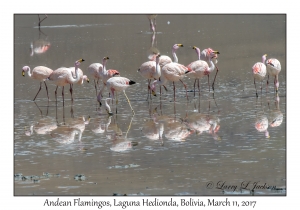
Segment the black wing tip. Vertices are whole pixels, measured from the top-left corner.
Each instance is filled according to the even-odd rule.
[[[137,84],[136,83],[136,82],[131,80],[129,81],[129,85]]]

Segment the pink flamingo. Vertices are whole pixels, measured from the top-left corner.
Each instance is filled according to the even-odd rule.
[[[186,96],[188,100],[187,89],[186,84],[183,83],[181,79],[183,79],[186,73],[190,72],[190,70],[186,67],[184,65],[177,63],[173,62],[167,64],[162,68],[161,73],[160,81],[156,80],[152,83],[151,88],[152,94],[155,95],[156,95],[155,91],[156,85],[161,85],[159,86],[165,85],[168,81],[172,81],[173,83],[174,99],[175,102],[175,84],[174,82],[179,81],[183,84],[186,91]]]
[[[49,101],[48,90],[45,80],[52,74],[53,70],[47,67],[43,66],[38,66],[33,69],[31,73],[30,71],[30,67],[28,66],[24,66],[22,69],[22,76],[25,76],[25,72],[28,72],[28,76],[33,79],[41,81],[40,82],[40,87],[36,95],[33,100],[34,101],[39,93],[41,89],[42,83],[43,82],[44,82],[46,89],[48,99]]]
[[[114,98],[115,94],[115,92],[119,92],[123,91],[124,94],[127,99],[128,102],[130,106],[133,113],[134,114],[135,114],[133,109],[130,103],[130,101],[125,92],[125,88],[126,89],[130,86],[137,83],[127,78],[123,77],[113,77],[109,79],[108,78],[106,85],[110,93],[110,97],[113,98]],[[110,108],[108,104],[107,105],[107,100],[104,101],[106,102],[105,105],[107,110],[110,116],[111,115],[112,115],[111,109]],[[116,104],[118,101],[118,99],[116,99]],[[98,97],[98,99],[100,102],[99,98],[99,94]]]
[[[161,74],[161,69],[159,64],[160,56],[159,54],[154,56],[156,57],[156,62],[152,61],[148,61],[143,63],[140,67],[137,72],[139,72],[140,75],[148,80],[148,93],[149,95],[151,79],[155,79],[157,80],[160,78]],[[166,87],[164,85],[165,90],[167,91]]]
[[[253,65],[252,70],[254,77],[254,83],[256,91],[256,97],[258,97],[256,85],[255,80],[257,80],[262,81],[266,75],[266,67],[265,63],[267,54],[264,54],[262,57],[262,62],[258,62]],[[262,85],[261,87],[261,94],[262,92]]]
[[[218,61],[217,58],[218,58],[218,54],[220,54],[220,52],[218,51],[216,51],[211,48],[206,48],[208,49],[205,49],[201,52],[200,59],[203,60],[207,62],[209,62],[210,53],[211,55],[213,52],[213,58],[212,60],[216,68],[216,73],[212,84],[212,88],[214,91],[214,85],[217,74],[219,70],[217,66],[216,65]]]
[[[150,31],[151,29],[153,33],[154,32],[156,31],[156,19],[157,15],[153,14],[149,14],[151,15],[147,15],[148,20],[149,18],[150,26]]]
[[[111,77],[118,76],[121,74],[116,70],[112,69],[106,70],[106,63],[109,58],[110,57],[105,57],[103,58],[102,71],[99,71],[100,77],[102,78],[103,84],[103,85],[97,97],[100,100],[98,100],[100,104],[101,107],[101,100],[103,96],[102,94],[106,86],[107,80],[111,78]]]
[[[75,62],[75,78],[73,78],[70,68],[62,67],[52,72],[52,74],[47,78],[50,80],[54,82],[57,86],[55,92],[55,96],[57,99],[57,90],[58,86],[62,86],[62,91],[63,103],[64,101],[64,86],[67,84],[72,84],[77,83],[80,79],[78,71],[78,68],[80,65],[84,60],[85,59],[80,59]],[[71,98],[73,102],[72,90],[70,87],[71,97]]]
[[[88,79],[87,75],[83,75],[83,71],[79,68],[78,69],[78,75],[80,79],[79,80],[77,83],[78,85],[82,85],[84,80],[85,81],[88,83],[89,83],[89,77]],[[71,71],[73,78],[74,78],[76,73],[75,72],[75,67],[69,67],[69,68]],[[70,84],[70,92],[72,95],[73,88],[73,84]]]
[[[275,58],[271,58],[266,61],[266,66],[268,74],[267,85],[269,84],[269,75],[274,76],[274,85],[276,88],[276,92],[278,92],[279,85],[278,76],[278,75],[281,70],[281,66],[280,62],[276,59]]]
[[[199,80],[206,75],[208,76],[208,86],[210,91],[209,80],[209,75],[215,68],[215,66],[211,59],[215,56],[214,52],[211,52],[209,55],[208,62],[204,61],[205,60],[200,60],[200,50],[199,48],[194,46],[193,49],[195,49],[196,52],[199,60],[193,62],[188,65],[187,68],[189,69],[190,73],[187,74],[188,76],[193,77],[195,78],[194,87],[194,97],[195,95],[195,87],[197,79],[198,81],[198,88],[200,94]],[[210,63],[210,67],[209,65]]]
[[[102,64],[98,63],[93,63],[88,67],[88,71],[90,75],[94,80],[95,89],[96,91],[96,96],[97,94],[97,86],[98,84],[99,86],[99,79],[102,79],[100,73],[101,72],[103,67]],[[96,81],[97,83],[97,84],[96,86]]]

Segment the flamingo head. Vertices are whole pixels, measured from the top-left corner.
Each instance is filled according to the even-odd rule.
[[[156,93],[155,92],[157,80],[155,80],[151,85],[150,90],[151,88],[151,92],[153,96],[156,96]]]
[[[174,50],[176,50],[180,48],[181,47],[183,47],[183,44],[175,44],[173,47]]]
[[[268,54],[264,54],[262,57],[262,63],[265,63],[267,55]]]
[[[25,76],[25,72],[29,71],[30,67],[29,69],[29,66],[24,66],[22,69],[22,76]]]
[[[200,48],[199,48],[195,46],[194,45],[192,49],[194,49],[199,56],[200,53]]]
[[[83,80],[84,80],[88,83],[89,83],[89,79],[88,79],[87,75],[83,75]]]
[[[75,61],[75,67],[79,67],[82,62],[86,60],[82,59],[78,59],[80,60]]]

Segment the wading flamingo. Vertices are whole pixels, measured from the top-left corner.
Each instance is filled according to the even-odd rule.
[[[87,75],[83,75],[83,71],[79,68],[78,69],[78,75],[80,79],[79,80],[76,84],[81,85],[83,84],[83,81],[87,81],[85,82],[89,83],[89,77],[88,79]],[[69,67],[69,68],[71,71],[73,78],[74,78],[76,74],[75,71],[75,67]],[[70,92],[72,95],[73,88],[73,84],[70,84]]]
[[[155,14],[149,14],[151,15],[147,15],[148,20],[149,18],[150,26],[150,31],[151,29],[153,33],[154,32],[156,31],[156,19],[157,15]]]
[[[148,95],[147,99],[148,99],[150,91],[150,87],[151,79],[153,79],[157,80],[160,78],[161,74],[161,69],[159,64],[160,56],[159,54],[154,56],[156,57],[156,61],[148,61],[143,63],[140,67],[137,72],[143,77],[147,79],[148,81]],[[167,91],[166,87],[164,85],[165,90]]]
[[[211,53],[215,54],[214,55],[213,59],[212,60],[214,64],[216,69],[216,73],[212,84],[212,88],[214,91],[214,85],[217,74],[219,70],[217,66],[216,65],[218,61],[217,58],[218,58],[218,54],[220,54],[220,52],[212,49],[213,48],[209,48],[205,49],[201,52],[200,59],[205,61],[208,62],[209,62],[209,58]]]
[[[186,91],[186,96],[188,100],[187,89],[186,84],[183,83],[181,79],[183,79],[186,73],[190,72],[190,70],[186,67],[184,65],[177,63],[173,62],[167,64],[162,68],[161,73],[160,81],[156,80],[152,83],[151,88],[152,93],[155,97],[156,95],[155,91],[156,85],[161,85],[159,86],[165,85],[168,81],[172,81],[173,83],[174,99],[175,102],[175,84],[174,82],[179,81],[183,84]]]
[[[106,63],[109,58],[110,57],[105,57],[103,58],[102,71],[99,71],[100,77],[102,78],[103,84],[103,85],[97,97],[100,100],[98,100],[100,104],[101,107],[101,100],[103,96],[102,94],[104,90],[106,87],[107,80],[111,78],[111,77],[118,76],[121,74],[116,70],[111,69],[107,70],[106,69]]]
[[[24,66],[22,69],[22,76],[25,76],[25,72],[27,72],[29,77],[33,79],[41,81],[40,82],[40,87],[36,95],[33,100],[34,101],[39,93],[41,89],[42,83],[43,82],[44,82],[46,89],[48,99],[49,101],[48,90],[45,80],[52,74],[53,70],[47,67],[43,66],[38,66],[33,69],[31,73],[30,71],[30,67],[28,66]]]
[[[130,106],[133,113],[134,114],[135,114],[133,109],[130,103],[130,101],[125,92],[125,88],[126,89],[131,85],[135,84],[136,82],[124,77],[113,77],[109,79],[108,78],[106,85],[110,93],[110,97],[113,99],[115,95],[115,92],[119,92],[123,91],[124,94]],[[112,115],[112,113],[110,108],[107,102],[107,98],[105,101],[105,105],[107,110],[110,115]],[[116,105],[118,101],[117,97],[116,96]],[[98,96],[98,101],[99,99],[99,94]]]
[[[262,81],[266,75],[266,67],[265,63],[267,54],[264,54],[262,57],[262,62],[258,62],[253,65],[252,70],[254,77],[254,83],[256,91],[256,97],[258,97],[258,96],[255,80],[261,81],[262,82]],[[261,85],[261,95],[262,93],[262,84]]]
[[[281,66],[280,62],[276,59],[275,58],[271,58],[266,61],[266,66],[268,74],[267,85],[269,84],[269,75],[274,76],[274,87],[276,87],[276,92],[278,92],[279,85],[278,76],[278,75],[281,70]]]
[[[96,97],[97,95],[97,86],[98,84],[99,86],[99,79],[102,79],[100,75],[100,71],[101,72],[103,67],[102,64],[98,63],[93,63],[87,68],[89,69],[87,69],[90,75],[94,80],[95,89],[96,91]],[[96,82],[97,84],[96,86]]]
[[[195,87],[197,79],[198,81],[198,89],[200,94],[200,89],[199,80],[206,75],[208,76],[208,86],[210,91],[209,79],[209,75],[215,68],[215,66],[213,62],[212,63],[212,58],[216,55],[212,51],[209,55],[208,62],[204,61],[205,60],[200,60],[200,50],[199,48],[194,46],[193,49],[195,49],[196,52],[199,60],[193,62],[188,65],[187,68],[189,69],[190,73],[186,74],[190,77],[195,78],[194,87],[194,97],[195,95]]]
[[[64,101],[64,86],[67,84],[72,84],[77,83],[80,79],[78,71],[78,68],[80,65],[84,60],[85,59],[80,59],[75,62],[75,78],[73,78],[70,68],[62,67],[52,72],[52,73],[48,78],[49,80],[54,82],[57,86],[55,92],[55,96],[57,100],[57,90],[58,86],[62,86],[62,91],[63,103]],[[73,100],[72,92],[70,89],[71,94],[71,98],[73,102]]]

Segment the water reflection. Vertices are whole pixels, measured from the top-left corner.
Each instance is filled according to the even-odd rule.
[[[258,104],[258,99],[256,99],[256,112],[255,127],[258,132],[263,132],[266,138],[270,138],[270,136],[268,130],[268,126],[269,122],[266,113],[264,112],[264,108],[262,104],[262,99],[260,104],[259,102]]]
[[[277,95],[277,96],[274,102],[274,108],[270,110],[269,116],[269,123],[270,127],[277,127],[281,125],[283,121],[283,114],[280,110],[279,104],[280,100],[280,98],[278,94]],[[270,105],[268,100],[268,105],[269,109],[270,109]]]
[[[30,51],[30,56],[34,56],[35,54],[37,55],[45,53],[48,51],[51,45],[50,40],[49,42],[48,37],[39,27],[38,29],[39,33],[39,37],[38,39],[31,42],[30,45],[31,53]]]

